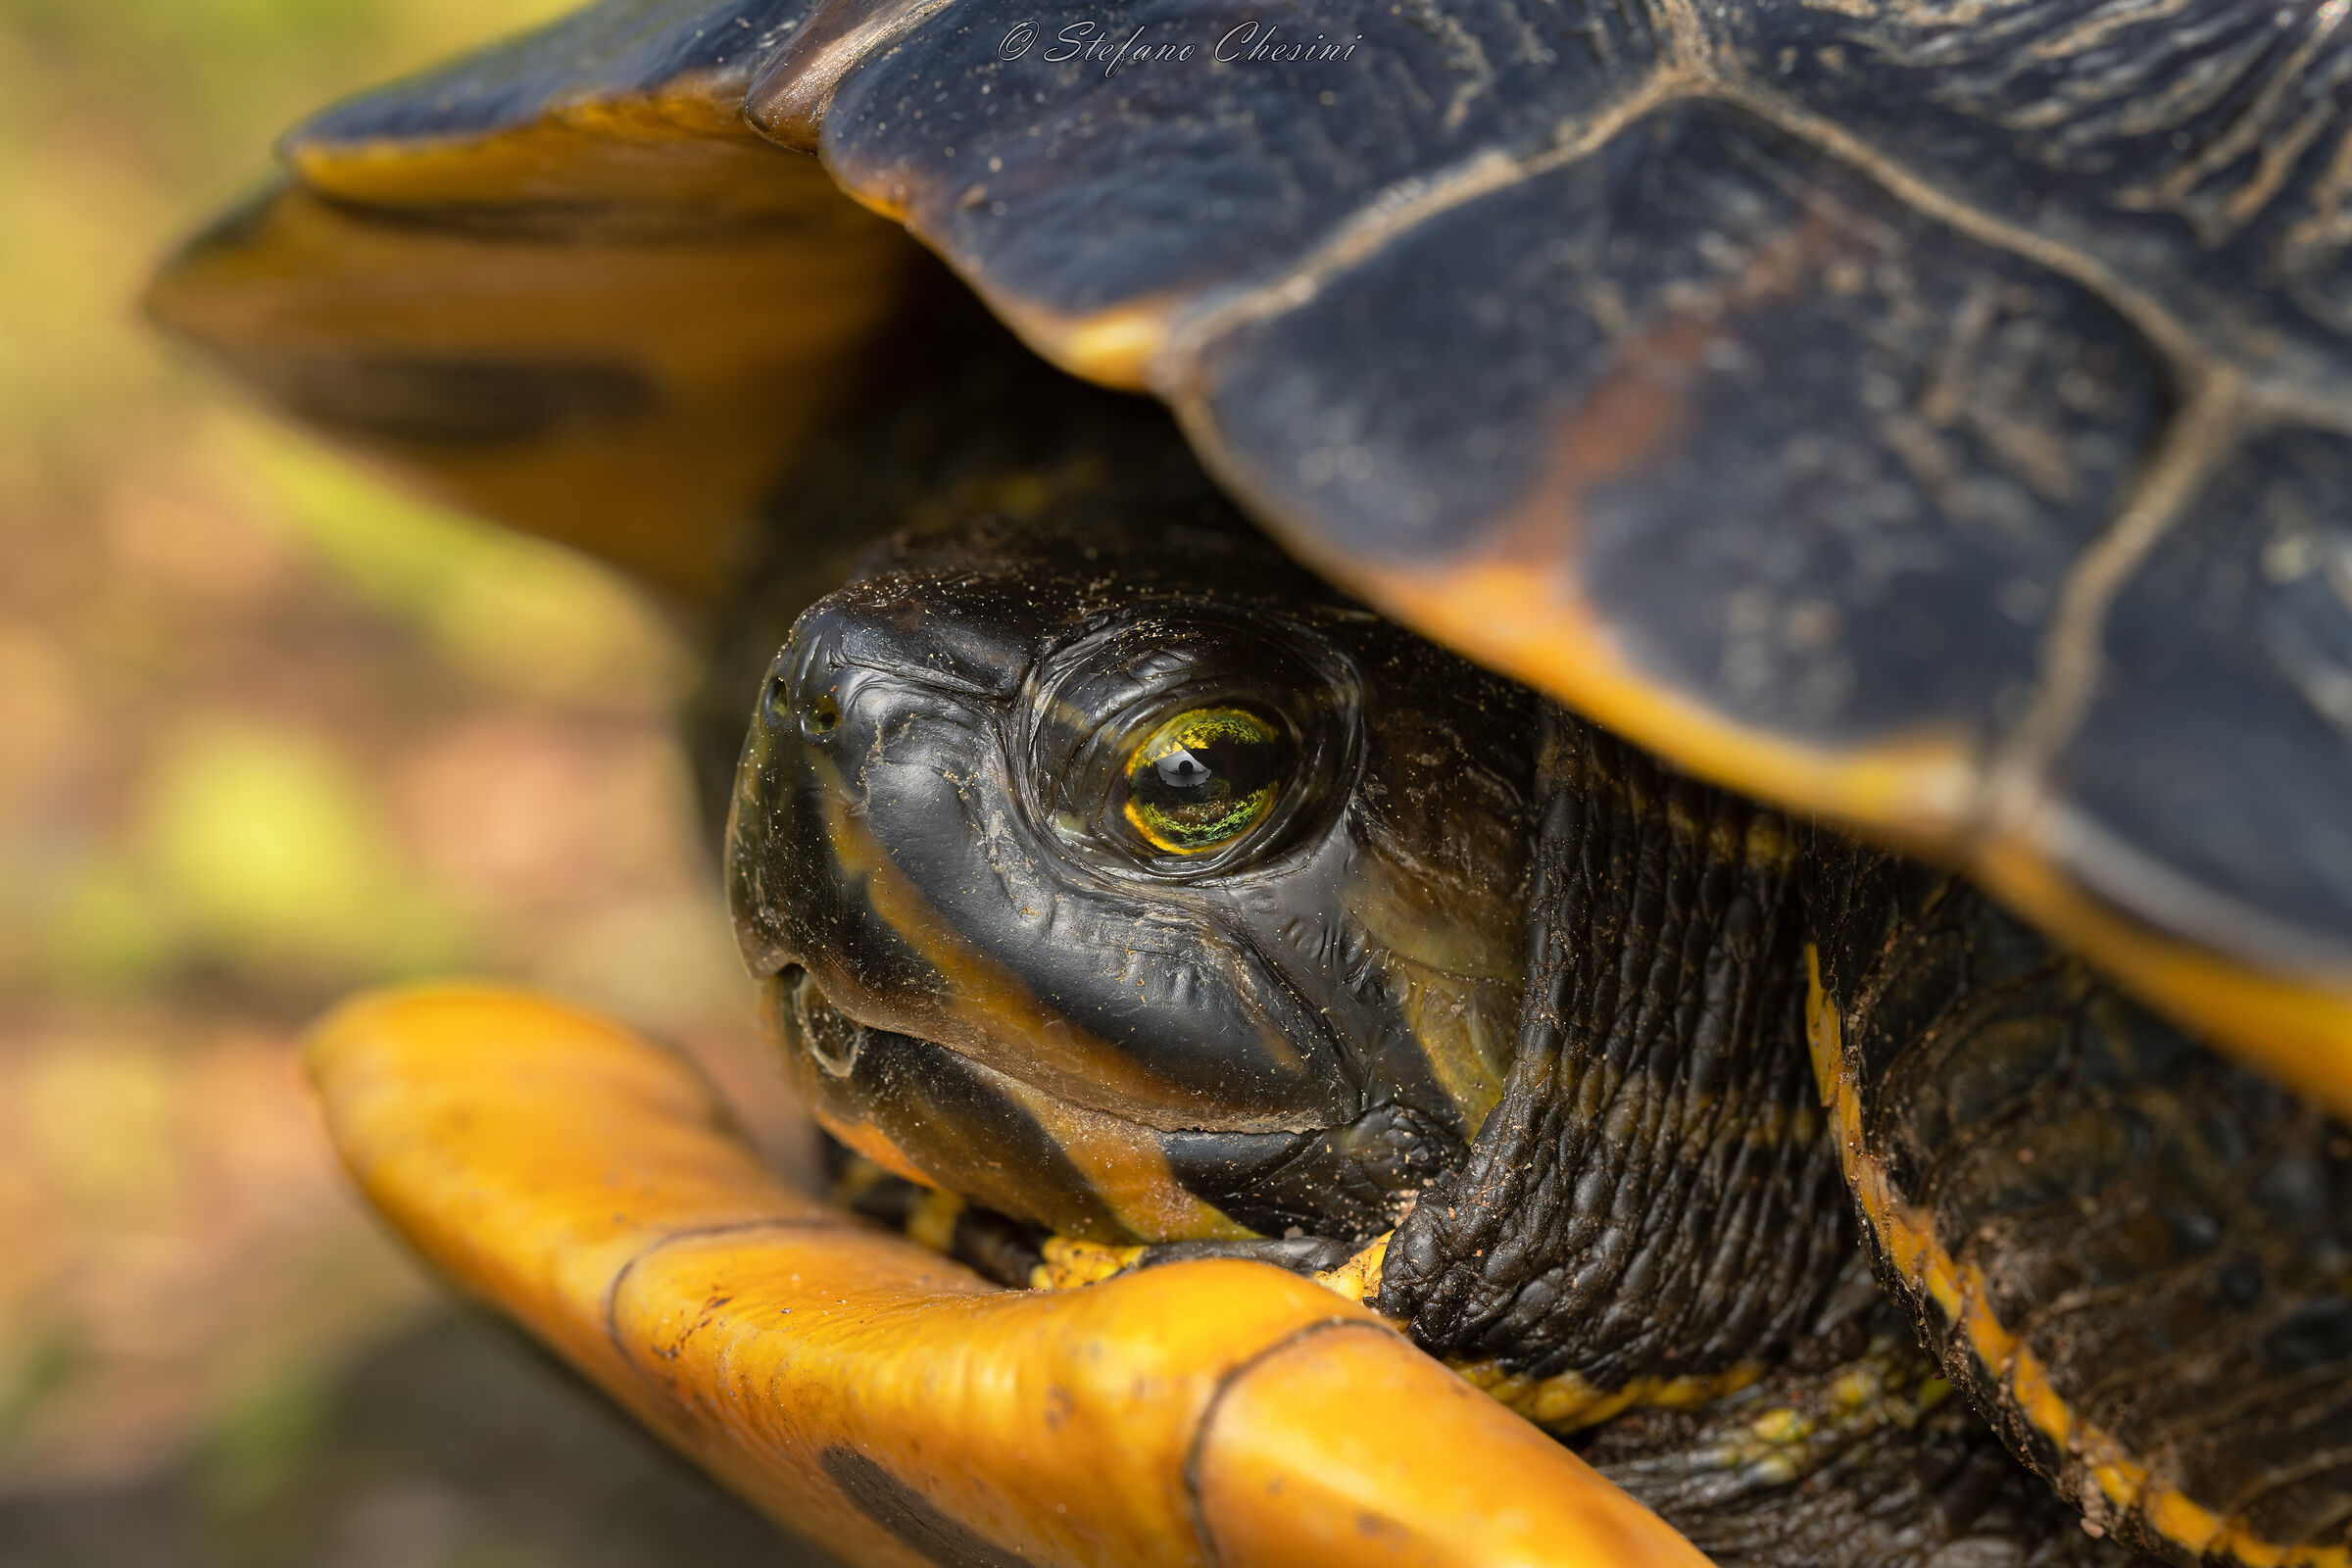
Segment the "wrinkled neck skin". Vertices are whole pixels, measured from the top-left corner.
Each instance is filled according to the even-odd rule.
[[[731,808],[728,881],[740,937],[801,1085],[829,1131],[888,1169],[1066,1236],[1111,1244],[1316,1236],[1352,1244],[1389,1230],[1426,1185],[1456,1164],[1502,1093],[1520,1007],[1535,728],[1530,696],[1336,597],[1240,525],[1104,528],[1096,519],[1080,534],[988,522],[941,541],[899,541],[801,617],[766,680]],[[1232,837],[1174,852],[1141,833],[1129,784],[1147,737],[1187,714],[1240,711],[1278,740],[1268,805]]]
[[[1510,1085],[1465,1162],[1403,1222],[1387,1250],[1380,1306],[1434,1350],[1507,1378],[1499,1392],[1550,1425],[1585,1425],[1632,1402],[1697,1403],[1750,1381],[1803,1336],[1856,1250],[1842,1181],[1801,1043],[1804,993],[1799,846],[1788,820],[1751,801],[1698,784],[1554,707],[1545,710],[1539,786],[1545,799],[1529,911],[1530,966]]]

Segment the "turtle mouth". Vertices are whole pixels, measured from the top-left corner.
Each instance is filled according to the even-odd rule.
[[[1432,1117],[1389,1101],[1346,1122],[1298,1130],[1165,1129],[1071,1102],[1053,1090],[928,1039],[862,1022],[833,1002],[809,966],[788,961],[771,972],[763,989],[769,1028],[808,1107],[831,1136],[895,1175],[955,1194],[975,1206],[1076,1239],[1111,1243],[1221,1243],[1302,1235],[1360,1240],[1392,1227],[1412,1197],[1461,1156],[1458,1142]]]
[[[1274,1126],[1259,1126],[1256,1119],[1238,1125],[1174,1117],[1163,1121],[1075,1101],[1050,1082],[995,1059],[985,1060],[948,1041],[862,1021],[836,1003],[807,964],[787,960],[765,977],[773,1030],[783,1051],[796,1059],[804,1059],[812,1070],[807,1087],[822,1099],[827,1088],[856,1084],[869,1049],[914,1051],[967,1072],[986,1076],[1015,1091],[1023,1103],[1066,1105],[1071,1113],[1121,1124],[1140,1135],[1263,1133],[1311,1136],[1333,1131],[1346,1123],[1289,1118]]]
[[[779,1019],[791,1023],[782,1043],[785,1049],[805,1054],[817,1071],[832,1079],[848,1079],[853,1075],[871,1031],[844,1013],[826,998],[805,965],[792,961],[766,978],[777,1000]]]

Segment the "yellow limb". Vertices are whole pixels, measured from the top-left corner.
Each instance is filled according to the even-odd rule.
[[[525,995],[475,987],[383,993],[348,1004],[318,1029],[310,1056],[334,1140],[367,1195],[432,1263],[557,1348],[668,1442],[794,1530],[858,1564],[911,1565],[953,1555],[1042,1564],[1220,1564],[1224,1568],[1305,1568],[1362,1561],[1532,1568],[1699,1568],[1706,1559],[1671,1529],[1570,1453],[1418,1352],[1365,1309],[1269,1265],[1216,1261],[1170,1265],[1061,1293],[1003,1292],[913,1243],[867,1228],[779,1184],[733,1132],[710,1089],[687,1064],[612,1024]]]

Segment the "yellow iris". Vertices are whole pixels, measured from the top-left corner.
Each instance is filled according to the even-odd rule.
[[[1131,755],[1126,769],[1125,817],[1132,828],[1153,847],[1167,854],[1196,855],[1226,845],[1264,819],[1272,809],[1281,788],[1283,735],[1272,723],[1246,709],[1207,706],[1182,712],[1155,728]]]

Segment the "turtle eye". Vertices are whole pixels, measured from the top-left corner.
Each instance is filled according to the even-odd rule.
[[[1194,856],[1230,844],[1270,815],[1284,786],[1294,751],[1284,726],[1247,708],[1219,706],[1189,709],[1158,725],[1131,752],[1125,765],[1122,812],[1128,825],[1155,850],[1171,855]]]

